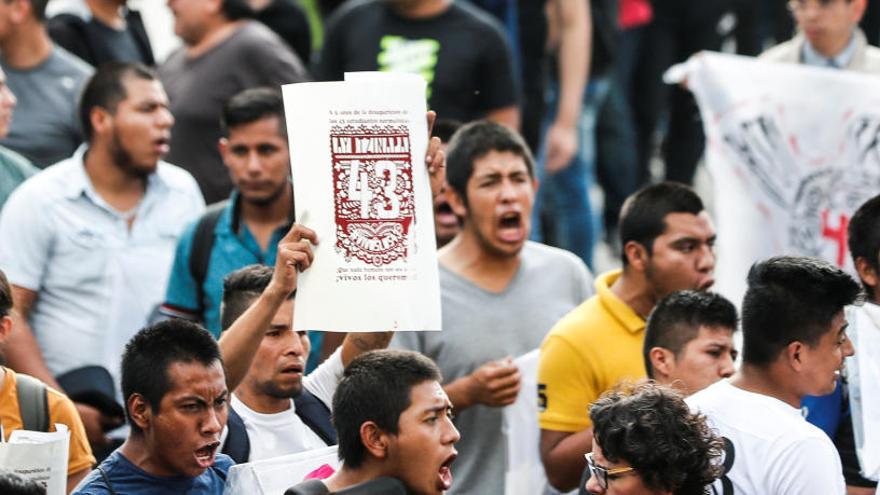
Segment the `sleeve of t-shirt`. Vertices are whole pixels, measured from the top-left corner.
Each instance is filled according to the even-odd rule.
[[[780,495],[800,495],[808,493],[836,495],[842,495],[846,493],[846,488],[839,456],[831,441],[817,436],[804,439],[791,443],[781,449],[778,455],[773,455],[773,465],[768,468],[767,472],[774,473],[769,492]]]
[[[538,369],[538,386],[539,420],[541,429],[566,432],[577,432],[591,426],[588,411],[589,406],[595,401],[598,395],[595,384],[595,380],[590,378],[593,373],[589,363],[584,362],[579,353],[568,342],[556,335],[550,335],[541,348]]]
[[[482,60],[479,78],[479,90],[482,97],[480,103],[481,109],[487,112],[517,104],[517,93],[516,78],[514,73],[512,52],[508,42],[500,28],[491,25],[486,31],[479,44],[482,50]]]
[[[332,399],[339,382],[342,378],[344,372],[344,368],[341,355],[342,346],[340,346],[322,363],[311,373],[304,378],[303,385],[306,389],[324,403],[328,408],[332,410]]]
[[[584,301],[594,294],[594,276],[580,258],[577,258],[573,272],[575,279],[575,291],[576,289],[575,300],[580,302]]]
[[[74,474],[90,468],[95,464],[95,459],[90,448],[84,426],[71,400],[64,395],[53,390],[49,390],[47,397],[51,424],[59,423],[67,426],[70,433],[68,460],[68,475]]]
[[[196,281],[193,277],[189,267],[195,231],[198,220],[186,228],[177,245],[167,288],[163,313],[175,309],[196,312],[200,306]]]
[[[33,189],[25,185],[13,192],[0,213],[0,264],[10,283],[36,292],[40,290],[47,266],[49,264],[54,234],[54,230],[50,224],[52,218],[51,209],[40,203],[39,196]]]

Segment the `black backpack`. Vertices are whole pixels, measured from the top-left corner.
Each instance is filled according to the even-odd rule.
[[[198,305],[197,311],[201,316],[204,312],[204,283],[207,276],[211,254],[215,239],[215,229],[230,200],[224,200],[209,206],[199,220],[195,228],[189,259],[189,271],[195,283]]]

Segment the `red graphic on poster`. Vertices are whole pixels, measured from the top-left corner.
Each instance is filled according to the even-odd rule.
[[[336,229],[336,248],[349,262],[354,258],[377,267],[387,265],[408,255],[406,248],[415,212],[409,132],[405,125],[348,125],[331,127],[330,141],[333,169]]]

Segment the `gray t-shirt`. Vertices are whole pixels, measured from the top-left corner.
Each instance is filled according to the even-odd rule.
[[[79,95],[82,87],[94,71],[92,67],[58,46],[53,46],[50,56],[37,66],[23,70],[11,67],[0,57],[0,65],[6,73],[8,86],[18,100],[8,135],[0,144],[20,153],[38,167],[43,168],[71,156],[83,140],[77,109]]]
[[[558,320],[592,294],[592,276],[580,259],[566,251],[527,241],[522,251],[520,267],[507,288],[500,293],[489,292],[441,266],[440,277],[442,304],[442,332],[402,332],[395,335],[392,347],[416,350],[433,359],[439,365],[446,383],[469,374],[487,362],[510,356],[515,358],[539,347],[544,337]],[[456,413],[455,423],[462,437],[456,446],[460,455],[452,467],[454,478],[451,494],[503,494],[506,463],[506,438],[502,431],[502,409],[479,405]],[[536,393],[531,390],[521,390],[521,393]]]
[[[166,160],[189,171],[197,181],[208,204],[228,198],[232,185],[218,150],[218,140],[221,136],[220,119],[224,105],[233,96],[245,89],[266,86],[278,88],[282,85],[307,80],[308,75],[299,58],[275,33],[256,21],[245,21],[243,25],[225,40],[197,58],[188,58],[184,47],[173,53],[159,68],[159,74],[170,99],[171,109],[176,121],[172,131],[170,150]]]

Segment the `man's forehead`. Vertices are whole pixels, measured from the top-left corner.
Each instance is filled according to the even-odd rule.
[[[280,117],[276,115],[266,115],[249,122],[245,122],[234,125],[228,129],[228,140],[233,141],[237,139],[241,140],[245,139],[252,140],[255,138],[258,140],[272,141],[283,140],[285,145],[287,142],[282,132],[282,122]]]
[[[528,168],[523,157],[511,151],[500,151],[492,150],[482,156],[475,159],[473,165],[473,177],[490,175],[505,172],[527,172]]]
[[[696,214],[685,212],[673,212],[666,214],[663,218],[664,228],[663,235],[683,235],[696,234],[705,235],[710,237],[715,235],[714,225],[710,216],[704,209]]]
[[[225,375],[221,362],[217,360],[207,365],[197,361],[175,361],[168,365],[167,374],[169,382],[168,395],[181,395],[196,392],[203,393],[208,390],[213,394],[219,395],[225,391]]]

